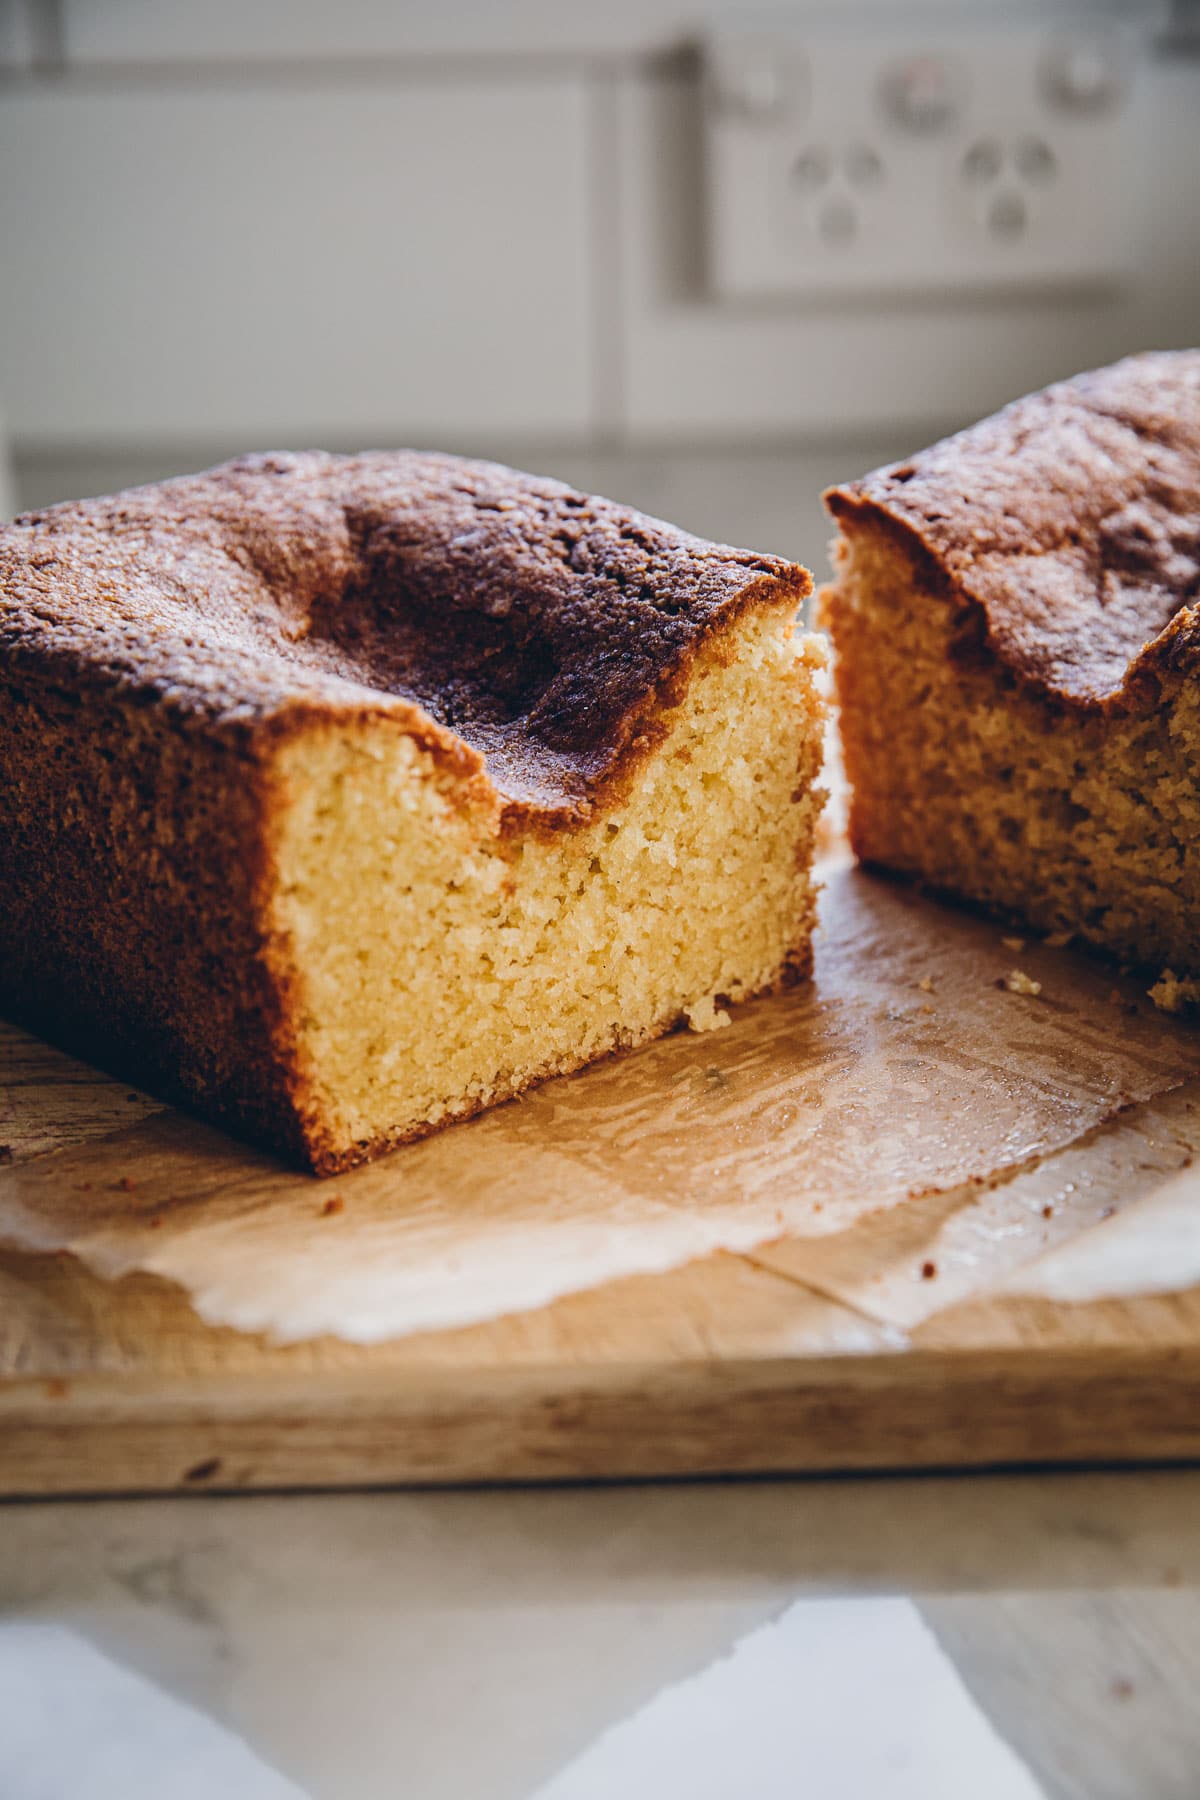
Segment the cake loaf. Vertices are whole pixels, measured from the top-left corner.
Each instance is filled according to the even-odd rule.
[[[1167,973],[1153,992],[1166,1005],[1190,994],[1200,965],[1200,351],[1140,355],[1037,393],[900,465],[831,491],[825,500],[842,534],[835,547],[836,578],[819,603],[833,640],[854,849],[861,857],[1055,933],[1070,933],[1123,959]]]
[[[725,1022],[724,1004],[792,980],[809,969],[814,896],[809,874],[822,729],[813,648],[792,627],[811,581],[799,566],[707,543],[621,506],[491,464],[401,451],[343,458],[317,453],[254,456],[193,477],[21,517],[0,536],[0,1006],[41,1034],[328,1173],[687,1020],[698,1029]]]

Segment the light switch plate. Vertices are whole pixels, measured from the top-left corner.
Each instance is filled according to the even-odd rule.
[[[709,280],[716,296],[733,300],[967,292],[1117,282],[1131,261],[1132,241],[1129,223],[1132,98],[1140,39],[1131,25],[1085,10],[1004,24],[943,16],[923,27],[857,25],[849,8],[825,27],[715,33],[706,43],[704,96]]]

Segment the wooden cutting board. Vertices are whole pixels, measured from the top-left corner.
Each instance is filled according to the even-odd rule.
[[[1043,1303],[969,1306],[917,1331],[904,1348],[874,1343],[837,1306],[762,1263],[724,1254],[664,1277],[636,1278],[491,1325],[361,1350],[327,1340],[285,1349],[199,1325],[178,1292],[152,1278],[129,1278],[111,1289],[68,1260],[1,1257],[0,1494],[19,1495],[528,1481],[1191,1459],[1200,1455],[1200,1294],[1065,1308]],[[857,1335],[861,1348],[812,1348],[813,1312]]]
[[[0,1252],[0,1493],[12,1495],[595,1478],[1195,1458],[1200,1455],[1200,1288],[1174,1296],[1074,1305],[967,1297],[902,1332],[882,1322],[867,1282],[836,1281],[807,1238],[783,1235],[740,1254],[721,1249],[663,1274],[634,1274],[489,1322],[359,1346],[328,1335],[282,1346],[250,1332],[203,1324],[177,1281],[138,1271],[106,1281],[73,1255]],[[837,895],[842,918],[859,906],[855,944],[878,935],[891,988],[877,1006],[866,1051],[850,1053],[844,1031],[861,998],[836,991],[832,925],[813,994],[746,1010],[710,1043],[680,1039],[602,1068],[406,1151],[406,1167],[461,1168],[465,1195],[475,1156],[500,1169],[524,1156],[535,1173],[544,1142],[569,1146],[573,1111],[586,1149],[602,1117],[677,1122],[644,1157],[636,1133],[606,1168],[614,1195],[630,1195],[641,1162],[713,1181],[715,1147],[752,1159],[754,1119],[768,1149],[813,1079],[805,1057],[823,1032],[846,1083],[836,1105],[888,1120],[929,1065],[923,1106],[989,1082],[1021,1129],[1050,1077],[1025,1091],[1013,1085],[1012,1057],[1041,1055],[1058,1031],[1086,1057],[1086,1031],[1096,1038],[1092,1082],[1104,1080],[1110,1044],[1133,1003],[1114,1004],[1097,1034],[1087,1007],[1108,1004],[1110,976],[1069,1025],[1071,986],[1095,980],[1037,952],[1045,1011],[997,990],[988,948],[967,939],[986,928],[938,915],[925,946],[915,902],[860,884]],[[194,1178],[234,1192],[229,1215],[267,1229],[278,1207],[297,1203],[318,1222],[330,1187],[290,1175],[0,1024],[0,1213],[18,1187],[49,1204],[60,1187],[100,1185],[144,1209]],[[996,1074],[974,1025],[947,1087],[945,1038],[921,1061],[935,1001],[965,1017],[980,957],[979,1016],[1016,1035]],[[919,1283],[924,1272],[910,1223],[944,1206],[940,1191],[894,1212],[878,1253]],[[1090,1134],[1064,1187],[1078,1188],[1082,1157],[1108,1170],[1141,1167],[1140,1141],[1118,1122]],[[380,1178],[366,1172],[329,1230],[360,1229]],[[1181,1107],[1194,1106],[1200,1144],[1200,1104],[1178,1101],[1160,1137],[1178,1162]],[[900,1055],[877,1065],[870,1047],[880,1029],[899,1034]],[[1145,1017],[1128,1023],[1143,1063],[1158,1023]],[[556,1152],[547,1181],[592,1165]],[[900,1085],[880,1089],[882,1066]]]
[[[1200,1293],[1065,1307],[1041,1301],[965,1302],[901,1337],[789,1274],[796,1247],[784,1241],[748,1256],[719,1253],[665,1275],[630,1277],[519,1316],[361,1349],[328,1337],[282,1349],[252,1335],[202,1325],[178,1287],[147,1274],[106,1283],[69,1256],[0,1255],[0,1493],[11,1495],[530,1480],[1190,1458],[1200,1456]],[[112,1092],[85,1084],[69,1094],[71,1135],[112,1126]]]

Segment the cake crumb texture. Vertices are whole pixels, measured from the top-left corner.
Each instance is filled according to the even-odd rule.
[[[523,1090],[529,1083],[651,1038],[685,1018],[695,1030],[712,1030],[729,1021],[713,996],[735,1001],[772,987],[791,964],[803,968],[815,903],[807,869],[816,822],[817,715],[785,624],[770,616],[739,629],[736,658],[726,644],[701,657],[663,745],[643,766],[620,804],[567,831],[499,833],[489,809],[469,807],[420,746],[361,729],[306,733],[287,746],[279,767],[287,798],[276,810],[272,852],[279,879],[272,898],[272,952],[291,973],[298,1016],[297,1059],[316,1119],[341,1142],[368,1143],[398,1127],[409,1135]]]

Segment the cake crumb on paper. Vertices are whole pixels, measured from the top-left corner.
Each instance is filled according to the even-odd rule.
[[[1001,939],[1002,946],[1016,954],[1022,953],[1026,946],[1026,940],[1020,937],[1012,936],[1006,936]]]
[[[1006,976],[999,978],[996,985],[1012,993],[1037,998],[1042,992],[1042,984],[1028,976],[1024,971],[1014,968]]]
[[[1156,1008],[1169,1013],[1181,1013],[1200,1004],[1200,981],[1177,977],[1172,970],[1166,969],[1155,984],[1146,991]]]
[[[732,1023],[729,1012],[717,1006],[714,996],[708,995],[684,1009],[690,1031],[701,1032],[716,1030]]]

